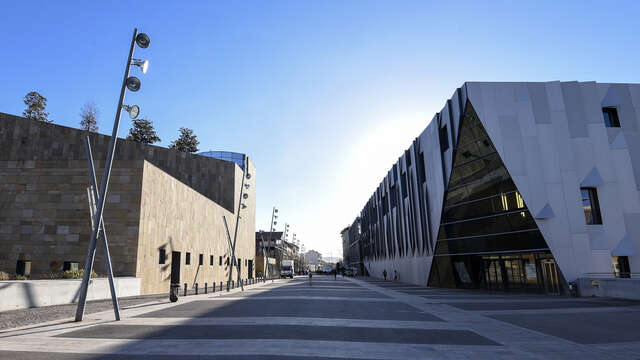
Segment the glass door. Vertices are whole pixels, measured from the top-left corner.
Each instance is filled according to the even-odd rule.
[[[556,295],[560,295],[560,288],[558,279],[557,266],[555,260],[549,259],[541,260],[541,262],[543,273],[544,285],[546,293]]]

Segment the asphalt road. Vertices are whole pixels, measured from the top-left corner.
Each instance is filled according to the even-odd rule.
[[[0,332],[0,359],[58,360],[121,359],[332,359],[561,359],[578,356],[582,359],[627,359],[640,353],[640,307],[638,303],[607,299],[575,299],[544,296],[434,289],[370,279],[360,280],[314,276],[312,285],[303,277],[253,285],[239,291],[183,297],[175,304],[157,301],[123,310],[121,322],[112,321],[109,311],[89,315],[84,323],[60,321]]]

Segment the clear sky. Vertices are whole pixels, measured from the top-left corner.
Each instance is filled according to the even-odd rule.
[[[386,172],[463,81],[538,81],[567,80],[640,83],[639,2],[635,1],[299,1],[264,1],[130,1],[4,1],[0,3],[0,112],[22,114],[22,97],[34,89],[48,98],[49,117],[57,124],[78,127],[80,107],[87,101],[95,102],[100,112],[100,132],[110,134],[131,34],[135,26],[151,36],[151,46],[135,54],[150,60],[150,68],[138,93],[129,93],[126,102],[140,104],[142,116],[153,120],[164,147],[177,137],[179,127],[191,127],[199,137],[201,150],[226,150],[247,153],[257,166],[257,229],[268,229],[272,205],[280,208],[279,231],[286,221],[307,247],[334,256],[341,252],[339,231],[353,221]],[[124,138],[131,124],[124,116],[119,135]]]

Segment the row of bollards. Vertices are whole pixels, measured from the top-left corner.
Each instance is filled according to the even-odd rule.
[[[255,284],[259,282],[264,282],[267,280],[263,277],[256,277],[258,278],[240,279],[241,284],[245,286],[248,285]],[[170,298],[171,302],[176,302],[178,298],[179,284],[171,284],[170,289]],[[230,283],[227,280],[227,289],[234,289],[236,286],[236,282],[232,279]],[[184,282],[183,296],[188,296],[188,284]],[[199,284],[195,282],[194,287],[194,294],[197,295],[199,294]],[[204,282],[204,294],[208,294],[208,283]],[[211,290],[214,294],[216,291],[216,284],[214,281],[211,286]],[[224,282],[220,280],[219,287],[219,291],[223,291],[223,286]]]

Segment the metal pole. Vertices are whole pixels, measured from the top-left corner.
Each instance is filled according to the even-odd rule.
[[[135,46],[135,40],[137,33],[137,28],[134,28],[133,35],[131,42],[129,54],[127,61],[123,80],[111,138],[110,141],[104,174],[102,180],[97,209],[94,219],[94,224],[99,224],[103,214],[110,175],[117,141],[117,137],[122,107],[124,101],[126,85],[126,80],[129,74],[131,62]],[[83,318],[87,292],[95,254],[95,247],[97,237],[100,227],[96,226],[92,232],[89,249],[86,260],[83,281],[81,286],[79,299],[76,314],[75,321],[82,321]]]
[[[119,307],[114,282],[112,267],[108,245],[107,236],[103,218],[101,218],[99,224],[102,237],[105,255],[106,266],[110,289],[116,322],[120,320]],[[85,137],[85,142],[89,164],[89,169],[92,186],[92,193],[95,200],[98,196],[97,189],[97,179],[96,181],[95,171],[90,142],[88,133]],[[94,212],[95,214],[95,207]]]
[[[229,232],[228,225],[226,220],[226,216],[223,216],[223,220],[225,227],[228,240],[228,243],[232,253],[231,260],[230,268],[232,269],[235,262],[235,249],[231,241],[231,237]],[[227,284],[227,291],[229,291],[229,284],[231,283],[231,279]],[[243,291],[243,286],[242,289]]]
[[[237,234],[240,217],[240,213],[242,201],[242,197],[244,192],[244,183],[248,166],[248,157],[245,156],[244,159],[245,166],[243,167],[240,196],[239,195],[236,217],[235,229],[232,250],[234,255],[235,250],[235,246],[237,238]],[[232,279],[232,272],[233,266],[231,266],[229,274],[229,283]]]

